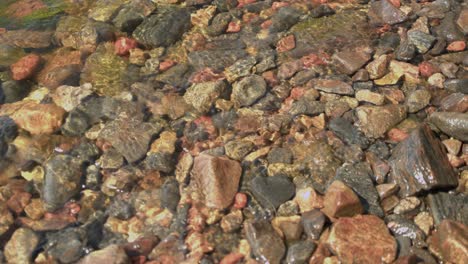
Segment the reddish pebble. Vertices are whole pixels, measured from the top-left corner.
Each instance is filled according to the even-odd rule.
[[[226,30],[227,33],[235,33],[240,31],[241,29],[240,23],[236,22],[229,22],[228,26]]]
[[[247,203],[247,195],[239,192],[235,195],[234,208],[239,209],[241,209],[245,207]]]
[[[314,54],[310,54],[305,56],[304,56],[300,59],[302,63],[304,68],[309,68],[315,65],[322,65],[326,64],[318,55]]]
[[[34,54],[30,54],[20,59],[15,63],[11,65],[12,77],[15,80],[22,80],[30,78],[37,70],[40,64],[41,59],[39,55]]]
[[[270,87],[274,87],[279,84],[279,80],[278,80],[277,76],[274,71],[267,71],[263,73],[262,72],[262,76]]]
[[[240,253],[231,253],[227,255],[218,263],[221,264],[235,264],[240,262],[244,257],[244,255]]]
[[[237,7],[239,8],[249,4],[254,3],[257,1],[255,0],[239,0],[238,3]]]
[[[160,71],[165,71],[172,67],[176,64],[176,62],[172,60],[164,60],[164,61],[160,63],[159,68]]]
[[[221,73],[217,73],[210,68],[205,68],[193,74],[189,79],[190,82],[193,83],[198,83],[214,81],[221,80],[225,78],[223,74]]]
[[[273,10],[277,10],[282,7],[288,6],[291,5],[287,2],[273,2],[272,7]]]
[[[290,96],[292,99],[297,100],[303,96],[306,90],[304,89],[306,88],[298,87],[294,87],[291,91]]]
[[[267,29],[268,28],[272,25],[272,21],[271,20],[267,20],[265,21],[261,24],[261,28],[263,29]]]
[[[389,0],[390,3],[394,6],[398,8],[401,6],[400,0]]]
[[[279,52],[283,52],[291,50],[295,48],[295,39],[294,35],[291,34],[279,40],[277,44],[276,50]]]
[[[115,52],[117,55],[124,56],[128,55],[130,50],[136,48],[138,45],[137,41],[133,39],[125,37],[120,37],[115,43]]]
[[[396,128],[392,128],[388,133],[388,136],[391,141],[399,142],[405,140],[408,136],[408,134],[400,129]]]
[[[455,41],[451,43],[447,46],[447,50],[449,51],[453,51],[455,52],[457,51],[461,51],[465,50],[466,46],[466,43],[463,41]]]
[[[429,77],[435,73],[438,72],[438,69],[432,64],[426,61],[425,61],[419,64],[419,71],[421,75],[421,76],[425,77]]]
[[[29,203],[31,199],[32,195],[30,193],[24,192],[18,192],[20,193],[15,193],[6,203],[9,209],[13,211],[18,214],[20,214]]]

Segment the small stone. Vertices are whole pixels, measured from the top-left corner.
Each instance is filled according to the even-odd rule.
[[[291,164],[293,159],[293,154],[289,149],[285,148],[282,148],[276,147],[271,149],[271,150],[268,154],[267,159],[270,165],[271,164],[278,163],[282,163]]]
[[[32,263],[32,256],[36,249],[40,241],[39,236],[33,231],[27,228],[18,228],[13,234],[9,241],[6,243],[4,251],[5,256],[8,263]]]
[[[407,197],[403,199],[399,201],[399,203],[393,210],[395,214],[403,214],[412,212],[420,206],[421,202],[417,197]]]
[[[226,29],[226,33],[236,33],[240,31],[241,30],[241,26],[240,21],[234,22],[236,21],[230,21],[228,24]]]
[[[325,225],[326,219],[325,215],[320,211],[316,209],[306,212],[302,213],[301,220],[304,230],[304,231],[308,237],[309,238],[313,240],[318,240],[320,237]]]
[[[468,141],[468,114],[464,113],[450,112],[434,112],[429,118],[429,122],[433,124],[443,132],[457,139],[464,141]]]
[[[234,198],[234,208],[238,209],[242,209],[247,205],[248,199],[247,195],[239,192],[239,193],[236,194]]]
[[[418,65],[419,71],[422,77],[429,77],[438,71],[436,67],[431,63],[426,61],[424,61]]]
[[[431,97],[431,93],[429,91],[425,90],[416,90],[409,95],[407,99],[406,104],[408,107],[408,112],[410,113],[414,113],[422,109],[428,105],[430,101]]]
[[[235,140],[228,142],[225,146],[225,151],[227,156],[232,159],[240,161],[249,153],[253,150],[254,146],[254,145],[251,141],[241,140]]]
[[[316,244],[310,241],[306,240],[305,241],[301,241],[294,244],[289,247],[288,250],[286,258],[286,263],[289,264],[303,264],[307,263],[316,247]]]
[[[43,217],[46,212],[43,201],[40,199],[39,199],[35,198],[37,199],[32,199],[30,203],[26,206],[24,210],[27,216],[32,219],[34,220],[38,220]]]
[[[356,114],[359,120],[359,125],[364,133],[368,136],[376,138],[381,137],[389,130],[400,122],[406,118],[406,110],[404,106],[398,105],[387,105],[383,106],[361,106],[356,108]]]
[[[351,189],[342,182],[340,181],[334,181],[329,187],[324,197],[324,207],[322,211],[330,218],[349,217],[362,213],[363,209],[359,199],[352,189]]]
[[[241,228],[243,220],[242,210],[234,210],[222,218],[221,221],[220,225],[223,231],[227,233],[233,232],[236,231]]]
[[[398,191],[398,187],[396,184],[392,183],[384,183],[386,184],[381,184],[376,186],[376,189],[378,193],[381,200],[382,200],[392,195],[397,191]]]
[[[184,96],[184,100],[189,104],[193,106],[198,112],[203,113],[207,113],[211,108],[213,104],[222,94],[226,88],[226,83],[223,81],[214,81],[212,82],[206,82],[195,84],[188,88]]]
[[[435,37],[427,33],[422,32],[418,30],[410,30],[408,33],[408,40],[415,46],[419,53],[423,54],[427,52],[430,48],[436,39]]]
[[[62,85],[64,86],[59,86],[51,96],[54,101],[54,103],[69,112],[77,106],[86,98],[93,94],[92,85],[88,83],[81,86],[77,87]]]
[[[40,65],[41,59],[42,58],[38,55],[34,54],[30,54],[24,57],[23,57],[15,63],[11,65],[12,76],[13,80],[24,80],[29,78],[33,76],[37,71]]]
[[[344,82],[337,80],[318,79],[313,82],[313,87],[318,90],[329,93],[333,93],[343,95],[353,95],[354,93],[352,86]]]
[[[347,120],[343,118],[333,118],[329,123],[329,128],[342,140],[348,144],[356,144],[363,148],[367,148],[369,144],[368,139],[364,136],[362,132],[361,132]]]
[[[306,188],[297,190],[296,194],[294,199],[298,205],[300,209],[300,212],[303,213],[314,209],[318,209],[323,208],[323,197],[316,192],[313,188],[309,187]]]
[[[466,45],[465,41],[453,41],[455,42],[451,42],[447,47],[447,49],[448,51],[457,52],[465,50],[466,46]]]
[[[356,92],[355,96],[357,100],[363,102],[367,102],[371,103],[375,105],[383,105],[385,101],[385,96],[381,94],[373,92],[369,91],[371,90],[364,89]]]
[[[177,139],[177,136],[175,132],[169,131],[164,131],[160,133],[159,138],[152,143],[150,148],[150,152],[155,153],[164,153],[173,154],[175,151]]]
[[[386,161],[384,161],[378,157],[375,153],[371,152],[366,152],[365,157],[366,155],[366,159],[369,163],[374,174],[373,177],[376,183],[380,184],[384,182],[389,171],[390,171],[390,167],[388,165]]]
[[[434,222],[432,216],[427,212],[420,212],[419,214],[415,216],[414,221],[417,226],[426,234],[424,235],[428,235],[430,234],[430,230],[433,228]]]
[[[293,183],[285,176],[274,176],[266,177],[258,176],[254,178],[250,181],[253,196],[266,208],[278,208],[279,205],[289,200],[294,196],[295,192],[295,187]]]
[[[388,197],[383,199],[382,200],[380,204],[383,210],[387,213],[391,212],[395,206],[399,203],[399,199],[396,195],[392,195]]]
[[[444,188],[456,186],[458,182],[441,144],[431,131],[427,125],[422,125],[413,131],[407,139],[399,143],[394,150],[389,162],[390,166],[392,167],[391,178],[393,182],[399,185],[400,189],[400,194],[404,197],[410,196],[424,190],[426,191],[438,188]]]
[[[301,236],[303,231],[303,227],[301,223],[301,217],[297,215],[293,215],[295,216],[281,216],[275,217],[272,221],[272,225],[275,230],[288,242],[295,241],[299,240]]]
[[[370,79],[375,80],[373,79],[378,79],[384,76],[387,72],[387,67],[390,60],[388,55],[384,54],[379,56],[368,64],[366,67],[367,72],[368,71]]]
[[[101,263],[105,262],[110,263],[121,264],[128,263],[130,260],[125,251],[121,246],[114,244],[102,249],[92,252],[77,263],[82,264],[86,264]]]
[[[466,94],[468,93],[468,88],[466,88],[468,83],[468,79],[464,78],[466,79],[450,79],[444,82],[444,88],[452,92],[458,92]]]
[[[445,261],[454,263],[459,264],[468,263],[468,248],[466,244],[466,238],[468,235],[468,230],[465,224],[449,220],[445,220],[437,227],[437,231],[429,238],[429,248],[432,253],[437,256],[441,259]]]
[[[237,107],[249,106],[253,104],[261,97],[265,94],[266,90],[266,83],[264,79],[260,76],[256,75],[248,76],[233,84],[232,94],[231,95],[231,99]]]
[[[368,14],[371,23],[379,25],[384,24],[389,24],[391,25],[403,22],[407,19],[407,15],[393,5],[390,1],[386,0],[382,0],[380,1],[376,1],[372,3],[369,9]]]
[[[285,245],[282,240],[279,236],[274,230],[272,226],[266,221],[255,222],[247,221],[244,227],[247,239],[250,245],[252,252],[254,256],[267,262],[273,264],[279,264],[281,261],[286,251]]]
[[[406,61],[410,61],[415,56],[416,52],[416,47],[411,43],[407,40],[403,40],[400,44],[395,51],[395,57],[397,60]]]
[[[280,53],[285,52],[291,50],[295,48],[295,38],[293,34],[291,34],[279,40],[276,47],[277,52]]]
[[[165,208],[174,213],[177,211],[177,207],[179,203],[181,197],[179,189],[179,185],[177,181],[174,179],[170,179],[172,180],[167,180],[161,187],[161,208]]]
[[[390,234],[384,222],[376,216],[370,215],[359,215],[352,218],[348,217],[339,218],[333,225],[330,234],[328,238],[327,243],[330,248],[338,257],[343,263],[390,263],[396,258],[397,250],[397,245],[395,240]]]
[[[137,48],[138,44],[136,40],[129,38],[123,37],[119,37],[121,38],[117,39],[114,45],[114,49],[116,54],[120,56],[124,56],[129,55],[130,51],[131,50]]]
[[[463,32],[465,35],[468,34],[468,8],[464,7],[461,11],[456,22],[459,27]]]
[[[224,74],[225,75],[227,80],[231,83],[243,77],[245,77],[251,74],[253,68],[257,62],[256,58],[254,57],[248,56],[248,57],[240,59],[230,66],[225,69]]]
[[[206,206],[219,209],[223,209],[229,206],[232,202],[237,192],[242,169],[238,162],[229,159],[225,157],[216,157],[205,154],[201,154],[195,158],[192,173],[192,178],[197,185],[199,191],[204,195],[204,202]]]
[[[458,140],[454,139],[446,139],[448,140],[443,140],[442,142],[446,148],[448,152],[449,153],[453,155],[458,155],[458,154],[460,151],[462,146],[462,142]]]
[[[446,79],[444,75],[440,73],[436,73],[432,75],[428,78],[428,83],[433,86],[439,88],[444,88],[444,84]]]
[[[440,102],[440,107],[441,111],[448,112],[466,112],[468,109],[468,95],[465,95],[461,93],[453,93],[443,98]]]
[[[395,236],[399,236],[406,237],[411,239],[412,244],[418,247],[422,247],[426,245],[425,240],[426,238],[424,232],[411,220],[405,217],[397,214],[391,214],[386,217],[387,226]]]
[[[360,50],[356,51],[343,51],[333,54],[332,58],[335,62],[338,69],[344,74],[351,75],[364,66],[370,59],[370,54],[364,50]]]

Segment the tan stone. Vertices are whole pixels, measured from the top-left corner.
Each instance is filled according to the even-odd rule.
[[[324,207],[322,211],[331,218],[343,217],[348,216],[353,216],[359,214],[363,212],[363,208],[360,202],[359,197],[355,194],[353,190],[340,181],[334,181],[328,188],[325,195],[324,200]]]
[[[280,217],[275,217],[272,221],[272,225],[275,230],[283,237],[284,237],[286,241],[294,241],[300,239],[301,236],[303,231],[303,227],[301,223],[301,217],[297,215],[292,216]]]
[[[420,212],[414,219],[414,221],[419,228],[427,235],[428,235],[434,224],[434,221],[430,213],[426,212]]]
[[[164,153],[173,154],[175,151],[175,145],[177,140],[177,136],[175,132],[169,131],[165,131],[160,134],[160,135],[158,139],[154,141],[151,145],[150,152],[159,153]]]
[[[381,94],[373,92],[369,91],[371,90],[363,89],[365,90],[361,90],[357,91],[355,95],[357,100],[363,102],[367,102],[371,103],[375,105],[383,105],[385,101],[385,96]]]
[[[20,228],[15,231],[10,239],[6,245],[4,253],[8,263],[32,263],[31,258],[39,242],[39,236],[33,231],[29,229],[25,228]]]
[[[299,207],[301,213],[309,211],[314,209],[318,209],[323,208],[323,197],[316,192],[312,187],[306,187],[308,188],[301,189],[296,192],[295,200]]]

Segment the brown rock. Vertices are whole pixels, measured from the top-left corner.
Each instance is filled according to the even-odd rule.
[[[368,71],[370,79],[378,79],[382,77],[386,74],[389,60],[389,56],[385,54],[381,55],[375,59],[366,66],[366,70]]]
[[[398,189],[398,187],[396,184],[392,183],[384,183],[386,184],[381,184],[376,186],[376,189],[379,195],[380,199],[384,199],[395,193]]]
[[[228,214],[221,219],[220,225],[223,231],[227,233],[236,231],[236,230],[240,229],[242,225],[243,219],[242,211],[240,210],[234,210]]]
[[[360,215],[353,217],[344,217],[337,220],[332,227],[327,243],[332,252],[336,254],[342,263],[353,263],[357,264],[364,263],[390,263],[395,259],[397,251],[397,245],[395,240],[390,234],[384,222],[379,218],[373,215]]]
[[[303,227],[301,221],[301,217],[297,215],[293,215],[295,216],[279,217],[275,217],[272,221],[272,225],[275,230],[283,237],[285,238],[285,240],[289,242],[299,240],[301,236],[303,231]]]
[[[291,50],[295,48],[295,38],[293,34],[292,34],[283,38],[278,41],[276,49],[279,53]]]
[[[17,214],[20,214],[24,209],[28,203],[29,203],[32,196],[30,193],[26,192],[18,192],[11,196],[7,203],[8,208]]]
[[[336,63],[339,70],[344,73],[348,75],[352,75],[363,66],[370,60],[370,54],[364,50],[357,51],[345,51],[339,52],[333,55],[332,58]]]
[[[10,16],[17,18],[22,18],[29,15],[38,10],[41,9],[48,8],[42,0],[19,0],[12,4],[8,6],[8,7],[5,13]]]
[[[120,245],[113,244],[103,249],[95,251],[91,253],[78,262],[80,264],[86,264],[103,263],[122,264],[126,264],[130,262],[130,261],[124,249]]]
[[[399,199],[396,195],[392,195],[388,197],[383,199],[380,204],[382,208],[385,212],[389,212],[399,203]]]
[[[56,51],[52,57],[47,61],[44,67],[40,72],[38,76],[38,82],[44,85],[49,88],[55,88],[63,84],[70,85],[74,83],[78,83],[80,73],[82,65],[82,52],[64,48]]]
[[[426,191],[440,188],[455,187],[458,183],[457,178],[452,168],[440,141],[435,137],[427,125],[422,125],[413,131],[405,141],[400,142],[394,150],[389,162],[392,169],[390,176],[392,181],[400,186],[400,194],[404,197],[410,196],[422,191]]]
[[[329,93],[332,93],[344,95],[352,95],[354,92],[353,88],[348,84],[344,82],[337,80],[318,79],[318,80],[313,81],[314,86],[313,87],[318,90]]]
[[[27,79],[33,76],[33,75],[38,69],[40,65],[41,59],[39,55],[34,54],[30,54],[24,57],[23,57],[15,63],[11,65],[12,77],[15,80],[22,80]]]
[[[448,262],[457,264],[461,264],[468,263],[468,230],[467,226],[461,223],[455,221],[449,220],[443,220],[437,229],[429,239],[429,248],[432,253],[437,256],[441,259]]]
[[[219,209],[224,209],[230,205],[238,189],[240,177],[242,172],[242,168],[238,162],[229,159],[225,157],[216,157],[205,154],[201,154],[195,158],[192,173],[192,178],[194,181],[203,197],[206,206]]]
[[[32,256],[39,242],[39,236],[33,231],[29,229],[25,228],[21,228],[16,230],[11,238],[6,245],[4,253],[8,263],[32,263]]]
[[[52,42],[53,31],[39,31],[31,30],[22,29],[18,30],[9,30],[5,32],[0,32],[0,44],[5,44],[18,47],[25,48],[46,48],[50,46]]]
[[[342,182],[337,180],[332,183],[329,187],[325,195],[324,200],[324,207],[322,211],[331,218],[343,217],[348,216],[353,216],[359,214],[363,212],[363,208],[357,195],[353,191],[352,189],[347,186]]]
[[[295,199],[300,209],[300,212],[306,212],[315,209],[323,208],[323,197],[316,192],[312,187],[308,187],[303,189],[297,190],[296,194]]]
[[[376,138],[381,137],[389,130],[403,120],[406,116],[406,110],[404,106],[400,105],[395,105],[391,105],[379,106],[361,106],[356,109],[356,114],[359,120],[359,125],[363,131],[368,137],[372,137]]]

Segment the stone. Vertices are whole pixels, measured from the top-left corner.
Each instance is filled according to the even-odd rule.
[[[130,51],[131,50],[137,48],[138,44],[136,40],[129,38],[123,37],[119,37],[121,38],[117,39],[114,45],[115,53],[120,56],[124,56],[129,55]]]
[[[436,225],[440,224],[444,220],[446,219],[460,222],[466,225],[468,224],[468,196],[462,193],[458,194],[442,192],[437,193],[429,194],[427,198],[427,204],[429,205],[430,211]]]
[[[332,58],[336,64],[337,69],[345,74],[350,75],[354,74],[358,70],[364,66],[370,59],[370,54],[364,50],[360,50],[356,51],[343,51],[333,54]]]
[[[118,119],[107,123],[99,133],[99,137],[110,143],[120,154],[124,156],[127,161],[131,163],[135,162],[145,157],[149,147],[149,144],[153,136],[159,133],[162,128],[158,125],[142,122],[135,119],[128,119]]]
[[[322,113],[325,112],[325,106],[326,106],[323,102],[317,101],[313,101],[307,98],[302,97],[298,100],[293,102],[293,103],[288,113],[292,115],[292,116],[305,115],[314,116]]]
[[[415,224],[424,232],[427,237],[430,233],[430,232],[434,225],[434,221],[430,213],[428,212],[423,211],[416,215],[414,219]]]
[[[436,39],[435,37],[427,33],[419,31],[420,30],[410,30],[407,35],[408,35],[408,39],[410,43],[414,44],[419,53],[423,54],[427,52],[435,41]]]
[[[467,226],[461,223],[449,220],[445,220],[440,223],[437,229],[429,239],[429,248],[432,253],[437,256],[442,260],[458,264],[466,263],[468,260],[468,247],[466,239],[468,235],[468,231]]]
[[[58,42],[64,46],[80,50],[80,49],[87,50],[85,49],[94,50],[100,41],[109,41],[113,39],[113,28],[112,26],[102,22],[97,22],[85,17],[74,16],[68,15],[70,16],[62,16],[57,24],[56,30],[54,35]]]
[[[242,169],[237,161],[231,160],[225,157],[216,157],[205,154],[201,154],[194,159],[194,163],[192,171],[192,178],[203,196],[204,204],[209,207],[219,209],[224,209],[230,205],[233,201],[234,197],[237,193]]]
[[[177,181],[173,179],[171,180],[167,180],[161,187],[161,206],[162,208],[166,208],[172,212],[175,213],[181,197],[179,189],[179,185]]]
[[[275,147],[276,148],[272,148],[267,157],[269,164],[280,163],[284,163],[291,164],[293,159],[293,154],[289,149],[285,148]]]
[[[416,54],[416,48],[408,39],[402,41],[395,51],[395,57],[397,60],[404,61],[410,61]]]
[[[410,113],[414,113],[425,108],[429,103],[431,98],[431,94],[429,91],[425,90],[417,90],[413,92],[407,97],[406,105],[408,106],[408,112]]]
[[[439,107],[441,111],[446,112],[466,112],[468,109],[468,95],[466,95],[462,93],[453,93],[445,97],[440,101],[440,105]]]
[[[444,75],[441,73],[435,73],[428,78],[428,82],[430,85],[441,89],[444,88],[444,83],[446,79]]]
[[[370,215],[359,215],[354,217],[344,217],[337,220],[333,225],[327,240],[327,244],[333,253],[334,252],[343,263],[391,263],[396,258],[397,250],[397,245],[395,240],[390,234],[384,222],[376,216]]]
[[[88,17],[96,21],[109,22],[111,19],[122,5],[126,3],[129,0],[114,0],[110,1],[106,0],[97,0],[89,11],[88,13]]]
[[[257,61],[255,57],[248,56],[237,61],[233,64],[225,69],[224,74],[225,75],[227,80],[231,83],[243,77],[245,77],[251,74],[252,72],[252,68],[256,65]]]
[[[308,238],[314,240],[318,240],[320,237],[325,225],[326,219],[325,215],[320,211],[316,209],[313,209],[313,210],[302,213],[301,217],[301,221],[304,229],[304,231]]]
[[[237,107],[249,106],[256,102],[260,98],[265,94],[266,90],[266,83],[264,79],[260,76],[256,75],[248,76],[233,84],[232,94],[231,95],[231,99]]]
[[[396,60],[392,60],[389,65],[389,70],[390,72],[383,77],[374,81],[378,85],[389,85],[396,84],[403,76],[405,83],[410,84],[415,84],[419,83],[419,67],[415,65],[409,64],[411,63],[401,62]]]
[[[400,23],[407,19],[407,15],[393,5],[390,1],[386,0],[379,0],[381,1],[376,1],[372,3],[370,7],[368,12],[368,16],[370,19],[370,23],[375,25],[388,24],[392,25]]]
[[[292,34],[280,39],[277,43],[276,48],[277,52],[280,53],[291,50],[295,48],[295,38],[293,34]]]
[[[447,47],[447,51],[456,52],[462,51],[465,50],[466,46],[466,45],[465,41],[459,40],[461,41],[454,41],[450,43]]]
[[[59,154],[50,158],[46,163],[44,167],[45,171],[44,183],[42,193],[42,198],[45,204],[44,205],[47,211],[52,212],[60,208],[70,199],[76,195],[81,191],[82,164],[79,160],[69,155]]]
[[[11,118],[7,116],[0,116],[0,141],[11,142],[17,137],[18,133],[18,127],[12,118]]]
[[[8,263],[32,263],[32,257],[40,241],[39,236],[33,231],[27,228],[18,228],[13,234],[9,241],[6,243],[4,251],[5,257]]]
[[[323,208],[323,197],[318,194],[314,189],[310,187],[308,187],[301,189],[297,190],[294,201],[295,200],[301,212],[305,212],[318,208]]]
[[[262,206],[266,208],[278,208],[279,205],[289,200],[294,196],[295,192],[295,187],[293,183],[285,176],[271,176],[267,177],[257,176],[250,181],[250,187],[253,195],[255,199],[259,201]]]
[[[55,104],[59,106],[65,110],[65,111],[69,112],[79,105],[82,101],[94,93],[91,84],[88,83],[77,87],[64,85],[58,87],[51,96]]]
[[[273,33],[285,31],[287,30],[298,22],[301,13],[297,8],[293,8],[293,7],[288,6],[286,7],[280,8],[276,13],[272,15],[271,20],[271,24],[268,28],[269,32]]]
[[[250,141],[244,140],[234,140],[225,144],[225,151],[227,156],[232,159],[240,161],[249,153],[253,150],[255,144]]]
[[[391,181],[399,185],[400,189],[399,193],[401,196],[406,197],[416,194],[422,191],[427,191],[442,188],[454,187],[458,184],[456,176],[449,162],[441,143],[433,134],[427,125],[423,125],[413,130],[407,139],[399,143],[395,148],[392,155],[389,160],[389,164],[392,168],[391,175]]]
[[[385,96],[381,94],[373,92],[369,91],[371,90],[364,89],[356,92],[355,96],[357,100],[363,102],[367,102],[371,103],[375,105],[383,105],[385,101]]]
[[[92,252],[86,256],[77,263],[82,264],[87,264],[107,262],[115,264],[124,264],[129,262],[130,260],[125,251],[121,246],[114,244],[102,249]]]
[[[376,186],[376,189],[378,193],[381,200],[382,200],[392,195],[398,191],[398,186],[394,183],[384,183],[386,184],[381,184]]]
[[[457,139],[464,141],[468,141],[468,113],[446,112],[435,112],[430,115],[428,120],[443,132]]]
[[[115,26],[119,29],[124,32],[133,32],[138,25],[143,21],[145,17],[152,13],[154,11],[155,7],[154,3],[149,0],[135,0],[137,1],[132,1],[121,8],[115,16],[112,21]]]
[[[356,108],[356,114],[359,120],[358,124],[361,129],[368,137],[372,137],[377,138],[381,137],[389,130],[406,118],[406,110],[404,106],[391,104],[393,105],[377,106],[360,106]]]
[[[240,210],[235,210],[224,216],[221,220],[220,225],[223,231],[227,233],[234,232],[241,228],[244,219],[243,218],[242,211]]]
[[[244,226],[245,233],[253,254],[254,256],[267,262],[273,264],[279,264],[285,254],[286,250],[285,246],[282,240],[279,236],[274,230],[272,226],[266,221],[255,222],[247,221]]]
[[[224,93],[227,88],[226,82],[222,81],[217,81],[198,83],[194,84],[187,89],[183,97],[186,103],[191,105],[200,113],[204,114],[208,112],[211,108],[215,101]]]
[[[462,146],[462,142],[458,140],[454,139],[446,139],[448,140],[443,140],[442,142],[447,150],[449,154],[456,155],[460,152]]]
[[[395,214],[391,214],[386,217],[387,226],[395,236],[404,237],[411,239],[413,245],[418,247],[422,247],[426,245],[425,240],[426,238],[424,233],[412,220],[408,219],[404,216],[399,215]]]
[[[54,33],[53,31],[40,31],[34,30],[20,29],[18,30],[8,30],[0,34],[0,44],[6,44],[4,45],[14,46],[22,48],[32,48],[37,49],[50,47],[52,43],[52,37]]]
[[[457,24],[464,34],[467,35],[468,33],[468,8],[464,7],[466,8],[463,8],[458,16],[458,18],[456,21]]]
[[[421,202],[417,197],[407,197],[399,201],[398,206],[397,204],[393,210],[393,212],[396,214],[404,214],[413,212],[416,209],[420,206]]]
[[[468,88],[466,88],[468,83],[468,79],[450,79],[444,82],[444,88],[452,92],[458,92],[466,94],[468,94]]]
[[[361,132],[347,120],[340,117],[332,119],[329,123],[329,129],[333,131],[339,138],[348,144],[356,144],[363,148],[367,148],[369,145],[369,140],[364,136],[362,132]]]
[[[11,65],[12,76],[13,80],[23,80],[27,79],[31,77],[37,72],[40,65],[41,59],[42,58],[38,55],[34,54],[28,54],[27,56],[23,57],[19,60],[18,61]]]
[[[316,247],[316,244],[310,241],[306,240],[305,241],[301,241],[294,244],[289,247],[287,253],[286,259],[285,259],[287,264],[303,264],[308,263],[308,261],[314,251]]]
[[[324,207],[322,210],[325,214],[331,218],[348,217],[360,214],[364,211],[357,195],[347,186],[343,182],[339,181],[334,181],[329,187],[326,192],[324,198]]]
[[[301,217],[297,215],[293,215],[295,216],[278,216],[274,218],[271,222],[274,229],[288,242],[290,242],[300,240],[301,236],[303,232],[303,227],[301,223]]]
[[[163,46],[166,47],[178,41],[181,37],[190,27],[190,14],[189,9],[172,7],[165,8],[159,8],[156,13],[148,17],[137,27],[133,33],[133,37],[139,42],[146,46],[155,47]]]
[[[320,91],[326,92],[329,93],[333,93],[343,95],[353,95],[354,93],[352,86],[344,82],[337,80],[317,79],[312,84],[314,88]]]

